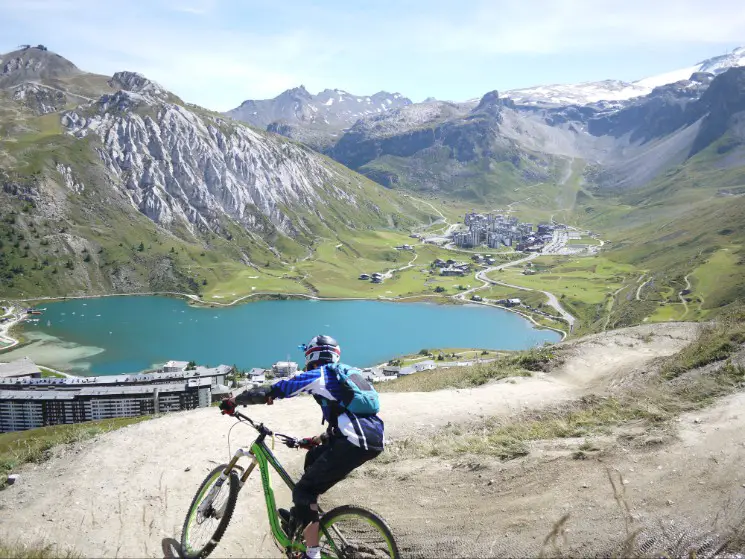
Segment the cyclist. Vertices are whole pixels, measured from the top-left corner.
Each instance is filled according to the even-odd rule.
[[[222,401],[220,405],[222,413],[232,415],[237,404],[272,404],[275,399],[287,398],[305,393],[312,394],[322,408],[323,422],[328,422],[326,433],[300,440],[301,447],[309,449],[305,459],[304,473],[296,485],[292,497],[294,506],[290,512],[280,509],[280,513],[291,532],[302,528],[307,549],[306,558],[320,559],[319,517],[317,501],[319,495],[324,493],[356,468],[379,455],[384,449],[384,423],[377,415],[378,407],[377,393],[358,370],[340,363],[341,348],[335,339],[326,335],[312,337],[309,343],[300,346],[305,352],[305,369],[286,379],[280,380],[269,386],[257,387]]]

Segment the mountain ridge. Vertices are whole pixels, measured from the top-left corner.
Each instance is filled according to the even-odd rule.
[[[425,215],[404,197],[379,195],[382,187],[295,141],[253,128],[183,101],[140,73],[126,71],[107,78],[76,71],[71,75],[46,77],[37,67],[29,80],[0,90],[0,160],[4,169],[0,176],[0,233],[15,241],[0,257],[0,275],[12,289],[27,289],[44,284],[53,292],[63,288],[88,292],[159,289],[200,290],[189,273],[188,254],[199,253],[204,260],[208,246],[215,261],[254,266],[259,261],[278,268],[309,250],[319,237],[372,229],[394,229]],[[91,100],[72,96],[65,88],[69,85],[86,91]],[[56,91],[62,97],[51,107],[45,95]],[[159,245],[171,245],[161,259]],[[126,256],[127,246],[141,248]],[[59,55],[42,51],[52,61]]]
[[[684,80],[689,80],[693,74],[701,72],[717,75],[732,67],[745,66],[745,47],[738,47],[730,53],[706,59],[691,66],[640,79],[632,82],[610,79],[572,84],[553,84],[514,89],[505,91],[503,96],[511,98],[518,104],[550,106],[575,105],[585,105],[605,101],[621,102],[652,93],[654,88]]]
[[[324,89],[314,96],[302,85],[282,92],[276,98],[260,100],[247,100],[225,114],[230,117],[257,127],[270,130],[303,141],[321,149],[342,131],[361,118],[386,112],[412,103],[409,99],[398,93],[390,93],[382,91],[366,96],[357,96],[340,89]]]

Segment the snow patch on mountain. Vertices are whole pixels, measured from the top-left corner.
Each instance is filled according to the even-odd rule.
[[[688,80],[692,74],[700,70],[700,65],[696,65],[654,76],[653,76],[639,80],[634,84],[650,90],[657,87],[684,80]]]
[[[618,80],[605,80],[598,82],[588,82],[564,85],[560,84],[540,86],[536,87],[506,91],[503,96],[512,99],[515,103],[528,105],[541,104],[557,105],[586,104],[602,101],[621,101],[650,93],[652,88]]]
[[[517,89],[504,92],[503,97],[511,98],[515,103],[526,105],[547,105],[552,106],[575,105],[585,105],[605,101],[623,101],[649,94],[657,87],[690,79],[691,75],[697,72],[719,74],[732,67],[745,66],[745,47],[739,47],[728,54],[708,59],[695,65],[630,82],[615,80],[608,80],[575,84],[559,84]]]

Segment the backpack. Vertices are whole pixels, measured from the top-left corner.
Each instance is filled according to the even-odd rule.
[[[356,415],[365,416],[373,415],[378,413],[380,408],[378,394],[371,384],[362,375],[360,370],[343,364],[333,364],[327,366],[328,370],[334,372],[341,386],[343,395],[342,401],[337,403],[343,410],[348,411]]]

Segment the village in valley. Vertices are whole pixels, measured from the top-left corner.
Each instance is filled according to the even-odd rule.
[[[410,236],[421,244],[428,244],[463,253],[472,253],[469,258],[463,260],[436,258],[429,264],[429,268],[421,271],[445,277],[452,276],[466,276],[476,267],[482,268],[496,265],[498,255],[521,253],[528,255],[532,253],[545,254],[568,255],[582,253],[595,254],[601,245],[576,243],[584,237],[597,238],[590,232],[584,232],[564,224],[554,222],[534,224],[527,222],[521,222],[515,217],[501,214],[469,212],[465,214],[463,223],[450,226],[444,234],[428,236],[413,232]],[[391,271],[386,272],[360,273],[358,279],[378,284],[391,277]],[[416,251],[416,245],[404,244],[393,247],[400,251]],[[494,249],[494,254],[476,252],[483,249]]]

